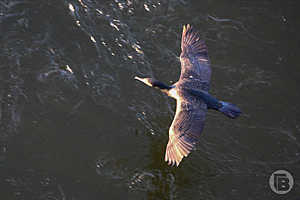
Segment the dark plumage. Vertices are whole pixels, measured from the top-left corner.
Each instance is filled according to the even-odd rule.
[[[177,100],[176,113],[169,130],[169,139],[166,150],[165,157],[165,161],[172,165],[176,164],[178,166],[182,159],[188,155],[195,146],[198,141],[204,126],[204,123],[207,109],[213,109],[221,112],[231,118],[237,118],[241,113],[238,107],[230,103],[219,101],[208,93],[209,89],[211,74],[210,62],[208,57],[207,48],[203,40],[200,40],[199,34],[189,25],[183,27],[181,46],[181,53],[180,57],[181,65],[181,74],[178,82],[171,86],[168,86],[152,78],[144,78],[134,77],[137,79],[152,87],[155,87],[166,93]]]

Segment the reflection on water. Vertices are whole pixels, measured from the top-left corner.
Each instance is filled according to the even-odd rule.
[[[0,5],[1,34],[0,73],[1,90],[0,131],[1,152],[0,157],[0,185],[2,196],[11,199],[120,199],[125,197],[132,199],[244,199],[277,199],[276,195],[270,190],[267,181],[272,172],[278,169],[286,169],[293,174],[295,181],[294,189],[286,195],[286,199],[295,199],[300,186],[296,178],[300,176],[299,160],[300,146],[299,140],[300,126],[299,122],[300,108],[297,84],[299,73],[296,62],[297,49],[295,1],[276,3],[267,0],[257,1],[207,1],[160,0],[71,1],[13,1],[1,0]],[[163,160],[168,130],[174,115],[175,101],[134,81],[133,76],[153,76],[170,84],[177,80],[180,72],[179,54],[180,50],[181,26],[186,23],[191,23],[200,31],[208,46],[213,70],[211,93],[219,98],[236,103],[243,111],[243,116],[236,120],[230,120],[211,110],[208,115],[202,139],[196,151],[183,161],[179,168],[172,168],[166,165]]]

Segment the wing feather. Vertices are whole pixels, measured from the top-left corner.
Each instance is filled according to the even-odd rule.
[[[176,84],[176,95],[173,97],[177,100],[176,113],[169,131],[169,140],[166,149],[165,160],[170,166],[175,164],[178,166],[184,157],[187,157],[194,148],[199,139],[199,137],[203,129],[207,109],[207,105],[203,101],[186,94],[182,88],[186,88],[199,89],[209,91],[209,86],[211,74],[211,70],[206,46],[203,40],[200,40],[199,34],[189,25],[183,27],[181,46],[182,51],[180,56],[181,66],[181,72],[180,79]]]
[[[200,34],[196,31],[189,24],[183,27],[182,37],[181,44],[181,49],[182,51],[180,56],[181,66],[181,72],[180,79],[186,79],[184,78],[193,79],[200,82],[209,84],[211,75],[210,61],[208,56],[207,47],[204,41],[200,39]]]
[[[182,159],[188,156],[189,154],[194,148],[196,144],[203,129],[206,111],[206,108],[204,104],[199,105],[204,105],[203,108],[195,109],[193,107],[190,103],[184,102],[177,100],[176,113],[171,126],[169,130],[169,139],[166,150],[165,156],[165,160],[170,166],[175,164],[178,166]]]

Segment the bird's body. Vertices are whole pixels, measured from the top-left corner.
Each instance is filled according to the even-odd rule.
[[[181,74],[179,80],[173,86],[168,86],[154,79],[148,78],[143,78],[135,77],[139,80],[150,86],[155,87],[166,93],[177,101],[176,106],[176,113],[169,130],[169,139],[166,150],[165,157],[165,161],[172,165],[176,164],[178,166],[182,159],[182,158],[187,156],[195,146],[198,141],[204,126],[207,109],[210,108],[220,111],[229,117],[234,118],[240,114],[240,110],[232,104],[220,101],[219,101],[208,93],[209,92],[211,73],[210,63],[204,41],[200,40],[199,34],[189,25],[183,27],[181,46],[182,51],[180,56],[181,66]]]

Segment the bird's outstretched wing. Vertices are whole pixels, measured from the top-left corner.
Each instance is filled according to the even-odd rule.
[[[200,40],[200,36],[198,32],[193,29],[193,27],[189,25],[183,27],[182,37],[181,44],[181,53],[180,57],[181,65],[181,71],[180,80],[187,79],[194,79],[194,81],[202,82],[203,83],[209,85],[211,74],[210,62],[208,56],[207,48],[204,41]],[[206,89],[203,86],[202,89]]]
[[[182,159],[188,155],[198,141],[200,135],[203,130],[207,106],[203,100],[197,99],[190,94],[187,94],[181,90],[181,94],[176,98],[177,102],[175,117],[169,130],[169,139],[166,150],[165,157],[165,161],[172,165],[176,164],[178,166]],[[181,66],[181,71],[180,80],[175,84],[177,88],[195,89],[207,91],[209,90],[209,86],[211,74],[211,70],[206,46],[204,41],[200,40],[199,34],[189,25],[183,27],[181,46],[182,51],[180,56]]]
[[[205,117],[207,108],[205,103],[201,103],[196,106],[186,101],[181,101],[177,99],[176,113],[171,126],[169,130],[169,139],[166,150],[165,156],[165,160],[170,166],[175,164],[178,166],[182,159],[187,156],[194,147],[197,142],[202,131],[204,126]]]

